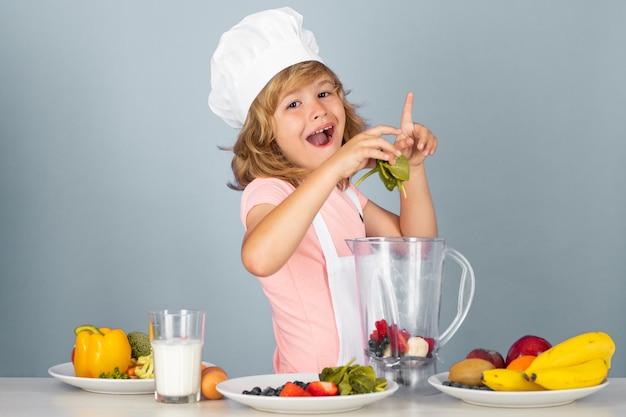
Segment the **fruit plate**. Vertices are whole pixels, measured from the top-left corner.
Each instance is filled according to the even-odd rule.
[[[509,392],[480,390],[447,386],[442,384],[448,379],[448,372],[432,375],[428,381],[433,387],[446,394],[462,400],[467,403],[476,405],[493,407],[514,408],[529,408],[561,406],[595,393],[608,385],[608,380],[594,387],[564,390],[531,391],[529,392]]]
[[[275,388],[284,384],[289,381],[299,381],[308,382],[320,379],[317,373],[294,373],[292,374],[273,374],[236,378],[223,381],[217,385],[217,390],[227,398],[261,411],[278,413],[297,414],[320,414],[345,412],[359,409],[367,405],[392,395],[398,389],[398,385],[393,381],[389,381],[385,391],[375,393],[341,396],[317,397],[273,397],[242,394],[243,390],[250,390],[257,386],[263,389],[270,386]]]
[[[60,380],[65,383],[82,389],[91,392],[105,394],[153,394],[155,390],[155,384],[154,379],[110,379],[92,378],[76,377],[72,362],[68,362],[50,367],[48,372],[51,376]]]

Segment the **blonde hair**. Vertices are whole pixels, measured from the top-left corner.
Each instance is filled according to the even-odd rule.
[[[223,149],[233,151],[234,155],[231,165],[236,181],[227,184],[231,189],[242,190],[257,177],[269,177],[281,179],[297,187],[309,172],[307,170],[297,167],[285,157],[275,140],[272,125],[272,119],[278,104],[278,100],[282,93],[292,91],[309,84],[325,75],[329,75],[335,87],[335,92],[341,98],[346,116],[346,125],[344,131],[343,144],[365,129],[365,123],[361,117],[356,114],[355,107],[344,98],[346,94],[340,81],[333,71],[320,62],[314,61],[307,61],[290,66],[273,77],[258,95],[251,105],[245,122],[233,147]],[[337,185],[344,188],[349,184],[349,179],[345,179]]]

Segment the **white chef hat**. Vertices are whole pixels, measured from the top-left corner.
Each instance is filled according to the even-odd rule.
[[[302,27],[302,16],[290,7],[260,11],[248,16],[222,35],[211,61],[211,90],[208,101],[210,109],[233,128],[241,128],[246,119],[250,106],[258,94],[272,77],[282,70],[296,63],[312,60],[322,62],[318,55],[319,49],[313,34]]]

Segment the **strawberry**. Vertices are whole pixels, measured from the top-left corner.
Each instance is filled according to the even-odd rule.
[[[397,348],[399,353],[404,353],[406,352],[408,348],[407,343],[408,339],[406,339],[403,333],[398,333],[397,336]]]
[[[306,391],[313,396],[333,396],[338,395],[338,389],[337,385],[333,382],[321,381],[313,381],[308,384]]]
[[[369,338],[369,339],[374,340],[378,342],[381,342],[379,341],[383,339],[378,337],[378,332],[375,328],[370,335]]]
[[[434,349],[435,342],[434,338],[430,337],[424,337],[424,339],[428,342],[429,348],[428,352],[430,355]]]
[[[296,397],[313,396],[301,387],[297,385],[292,382],[287,382],[283,387],[281,391],[279,396],[284,397]]]
[[[401,329],[403,330],[400,330],[400,335],[401,333],[404,338],[404,339],[408,340],[411,336],[409,332],[405,329]]]
[[[392,349],[399,354],[406,352],[407,349],[408,333],[406,330],[398,330],[397,324],[393,324],[389,329],[390,335],[390,341]]]
[[[380,342],[384,337],[388,335],[388,325],[385,319],[381,319],[381,320],[375,322],[375,324],[377,335],[377,341]]]

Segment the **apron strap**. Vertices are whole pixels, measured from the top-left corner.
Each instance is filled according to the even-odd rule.
[[[329,231],[326,225],[320,212],[318,212],[313,220],[313,224],[321,246],[322,251],[327,262],[339,258],[331,236]]]
[[[337,366],[341,366],[354,357],[359,364],[363,363],[363,349],[360,319],[354,261],[353,256],[339,257],[332,238],[320,212],[318,212],[313,220],[313,224],[325,258],[333,307],[335,311],[335,318],[340,340],[340,351]],[[362,220],[363,219],[361,206],[357,196],[352,190],[347,188],[346,192],[355,205]]]
[[[312,222],[321,245],[322,250],[327,261],[337,259],[338,255],[329,231],[319,211]],[[353,190],[348,188],[345,192],[353,202],[362,220],[363,220],[363,212],[358,198],[356,194]]]
[[[363,222],[364,220],[363,215],[363,211],[358,198],[356,194],[352,189],[348,188],[344,191],[350,198],[354,204],[358,211],[360,217]]]

